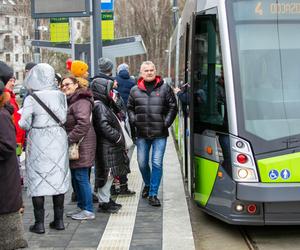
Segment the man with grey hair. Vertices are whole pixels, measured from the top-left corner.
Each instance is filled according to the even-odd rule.
[[[158,191],[162,175],[163,160],[168,134],[169,136],[168,129],[175,119],[177,112],[177,106],[175,97],[173,92],[169,85],[165,83],[161,77],[156,75],[156,69],[154,63],[150,61],[146,61],[142,63],[140,70],[140,78],[136,86],[131,89],[127,104],[130,122],[134,130],[136,136],[137,154],[138,163],[143,179],[145,185],[141,197],[149,199],[149,204],[153,206],[161,206],[160,202],[157,196]],[[152,171],[150,170],[149,161],[149,154],[152,146]]]

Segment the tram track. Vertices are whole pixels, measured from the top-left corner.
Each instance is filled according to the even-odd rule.
[[[257,250],[259,249],[256,243],[251,237],[245,228],[241,227],[239,227],[239,231],[243,238],[246,244],[250,250]]]

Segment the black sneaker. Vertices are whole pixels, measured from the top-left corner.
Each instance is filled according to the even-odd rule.
[[[160,207],[161,205],[161,204],[158,198],[156,197],[158,196],[149,196],[148,200],[149,198],[149,204],[152,206]]]
[[[121,209],[122,205],[118,203],[117,203],[112,199],[110,199],[110,202],[113,206],[120,207]]]
[[[149,192],[150,188],[149,186],[145,186],[143,189],[142,194],[142,198],[147,198],[149,196]]]
[[[136,194],[136,192],[131,190],[127,188],[121,188],[119,194],[120,195],[127,196],[131,196]]]
[[[120,209],[122,207],[116,206],[115,206],[110,202],[107,203],[99,204],[99,207],[97,211],[99,212],[106,213],[117,213]]]

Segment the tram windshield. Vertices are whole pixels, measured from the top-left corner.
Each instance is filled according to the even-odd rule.
[[[255,153],[260,153],[293,147],[300,146],[300,65],[299,61],[300,55],[300,0],[266,0],[262,1],[252,0],[234,0],[228,1],[229,19],[230,32],[232,47],[232,55],[237,104],[237,113],[239,125],[239,134],[253,141]]]

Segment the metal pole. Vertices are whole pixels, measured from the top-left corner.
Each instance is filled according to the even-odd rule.
[[[40,36],[39,25],[40,24],[39,19],[36,19],[34,23],[34,29],[35,33],[34,34],[35,40],[39,41],[40,40]],[[40,63],[40,48],[36,47],[35,46],[34,53],[34,62],[36,63]]]
[[[176,26],[177,22],[177,8],[178,8],[177,4],[177,0],[173,0],[173,20],[174,28]]]
[[[102,43],[101,24],[101,0],[93,0],[93,47],[93,52],[94,52],[91,56],[95,60],[92,60],[92,72],[94,72],[94,75],[98,75],[99,71],[97,64],[98,59],[101,57],[102,57]]]
[[[74,18],[70,18],[71,34],[70,33],[71,49],[71,54],[72,60],[75,60],[75,35],[74,22]]]

